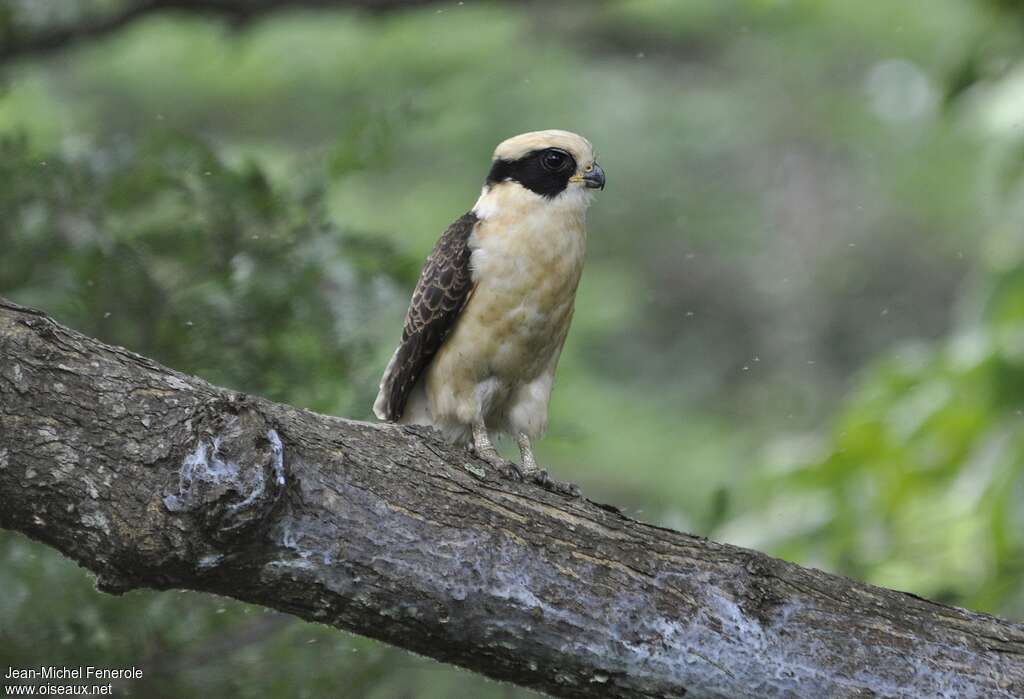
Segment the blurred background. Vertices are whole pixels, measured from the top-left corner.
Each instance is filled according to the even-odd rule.
[[[578,482],[590,498],[624,506],[629,516],[764,551],[800,563],[1021,621],[1024,614],[1024,3],[1013,0],[660,0],[563,2],[434,2],[427,0],[0,0],[0,295],[46,310],[67,325],[225,386],[328,413],[368,420],[378,378],[395,343],[419,266],[443,227],[474,204],[495,144],[514,133],[544,128],[577,130],[595,143],[610,183],[590,210],[588,262],[553,398],[550,432],[537,451],[558,477]],[[0,531],[0,665],[137,665],[146,676],[120,688],[136,696],[345,697],[527,696],[516,690],[379,644],[231,600],[184,592],[100,595],[89,575],[51,549]]]

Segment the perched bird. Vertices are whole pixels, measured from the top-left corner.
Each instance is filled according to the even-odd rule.
[[[399,347],[386,368],[374,406],[375,415],[381,420],[438,427],[451,442],[471,445],[479,457],[514,478],[529,478],[550,487],[558,487],[536,463],[530,441],[547,430],[548,405],[556,367],[573,316],[575,295],[583,267],[586,237],[585,214],[595,189],[604,189],[605,177],[590,142],[576,134],[558,129],[521,134],[498,144],[481,194],[473,208],[446,228],[425,263],[408,310]],[[489,431],[514,435],[522,455],[522,468],[501,459],[490,440]]]

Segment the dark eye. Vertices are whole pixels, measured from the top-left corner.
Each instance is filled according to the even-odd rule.
[[[545,169],[551,172],[558,172],[565,169],[570,161],[569,155],[562,151],[552,149],[545,151],[541,156],[541,163]]]

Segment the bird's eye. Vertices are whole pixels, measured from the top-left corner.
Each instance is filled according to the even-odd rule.
[[[551,172],[558,172],[564,169],[568,164],[570,159],[568,155],[561,151],[552,149],[544,152],[541,157],[541,161],[544,168]]]

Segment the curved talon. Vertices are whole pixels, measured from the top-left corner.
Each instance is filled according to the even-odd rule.
[[[526,477],[521,467],[513,462],[507,460],[501,470],[504,476],[510,480],[518,482],[524,481]]]

